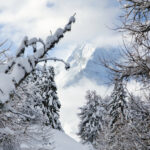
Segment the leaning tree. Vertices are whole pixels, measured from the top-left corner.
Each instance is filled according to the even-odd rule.
[[[2,109],[4,105],[8,102],[11,95],[15,88],[19,86],[25,79],[35,68],[38,63],[42,61],[48,60],[61,61],[65,63],[66,67],[66,69],[69,68],[69,65],[62,60],[61,59],[53,58],[45,58],[45,57],[50,50],[52,50],[57,43],[64,37],[64,35],[66,32],[71,30],[71,24],[75,22],[75,18],[73,15],[69,20],[69,21],[65,26],[64,28],[58,28],[54,34],[47,37],[46,41],[45,42],[40,38],[36,38],[36,37],[29,39],[26,35],[23,40],[21,44],[16,52],[15,57],[10,61],[9,61],[5,64],[5,68],[0,74],[0,103],[1,109]],[[32,47],[33,49],[33,54],[32,54],[28,56],[25,55],[26,50],[28,47]],[[39,42],[42,46],[42,48],[39,48],[38,46]]]
[[[69,21],[64,28],[60,28],[56,30],[56,31],[53,35],[49,35],[44,42],[41,38],[35,38],[29,39],[27,36],[23,39],[21,44],[16,52],[14,57],[0,61],[0,67],[1,65],[0,72],[0,149],[11,150],[20,150],[20,145],[19,141],[21,141],[25,135],[27,127],[42,119],[42,114],[37,110],[33,108],[36,106],[38,99],[40,103],[42,98],[42,97],[38,95],[34,95],[34,91],[32,87],[36,87],[31,84],[30,89],[24,82],[31,73],[35,70],[38,63],[44,61],[51,60],[56,61],[60,61],[64,63],[67,70],[70,67],[68,63],[64,62],[62,59],[54,58],[47,58],[47,53],[54,48],[57,43],[63,38],[65,33],[71,30],[71,26],[75,21],[74,14],[69,20]],[[46,129],[40,128],[42,130],[41,137],[47,135]],[[33,49],[32,54],[31,52],[26,55],[28,47]],[[58,119],[59,116],[55,114],[54,120]],[[0,52],[0,54],[5,54],[5,50]],[[44,149],[45,144],[50,144],[45,142],[44,140],[43,147]],[[53,93],[53,95],[56,99],[56,94]],[[53,104],[57,107],[57,103]],[[57,113],[58,110],[53,110]],[[34,141],[34,138],[29,139]],[[26,88],[22,87],[26,85]],[[25,139],[29,138],[26,137]],[[29,145],[32,146],[32,144]]]

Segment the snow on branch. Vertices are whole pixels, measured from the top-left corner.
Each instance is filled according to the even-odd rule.
[[[22,116],[29,119],[35,119],[35,116],[31,116],[26,114],[20,113],[22,112],[17,112],[11,109],[9,109],[10,112],[14,114]]]
[[[4,72],[0,73],[0,106],[2,107],[9,99],[11,94],[15,89],[35,68],[40,59],[44,58],[48,52],[50,50],[63,38],[65,33],[71,30],[71,26],[75,21],[75,13],[69,20],[67,24],[66,24],[64,28],[58,28],[54,34],[47,37],[46,42],[45,42],[41,39],[34,38],[30,39],[26,36],[23,40],[19,48],[16,53],[16,57],[10,62],[7,64],[6,65],[6,70],[5,68]],[[28,46],[32,46],[33,48],[33,54],[28,56],[24,56],[25,51]],[[37,43],[40,43],[44,46],[41,48],[37,48]],[[68,64],[67,64],[64,62],[66,66],[66,68],[69,68]],[[62,61],[63,63],[63,59],[58,61]]]
[[[38,62],[40,62],[50,60],[55,61],[59,61],[65,64],[65,68],[67,71],[70,67],[70,64],[66,62],[62,59],[59,59],[55,57],[51,58],[43,58],[38,60]]]

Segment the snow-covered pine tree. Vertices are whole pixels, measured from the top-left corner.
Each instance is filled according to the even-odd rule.
[[[54,70],[54,68],[50,66],[48,67],[44,66],[43,69],[39,69],[39,70],[35,72],[37,73],[33,75],[35,76],[34,78],[36,81],[36,86],[38,87],[38,91],[37,91],[40,96],[41,94],[42,100],[42,111],[46,118],[47,118],[45,122],[46,125],[50,125],[52,128],[62,130],[61,124],[59,120],[59,110],[61,106],[60,102],[57,95],[57,88],[54,79],[55,75]]]
[[[102,128],[103,120],[103,113],[104,109],[101,105],[101,102],[102,100],[100,96],[96,94],[96,91],[87,91],[86,98],[87,101],[85,105],[82,107],[80,109],[81,112],[78,114],[80,118],[79,131],[78,135],[79,135],[83,143],[87,143],[91,144],[95,147],[97,147],[98,143],[98,139],[100,132],[101,131],[103,127]]]
[[[127,149],[125,150],[130,149],[129,147],[129,142],[127,136],[128,138],[127,131],[128,127],[127,114],[127,104],[126,99],[127,95],[123,85],[122,80],[116,79],[115,82],[114,88],[110,98],[110,101],[108,105],[108,113],[110,121],[109,122],[107,135],[109,148],[110,150],[115,149],[122,149],[120,150]]]
[[[118,120],[122,122],[124,119],[126,115],[125,113],[126,107],[127,109],[126,96],[127,96],[125,91],[123,85],[122,81],[118,79],[116,79],[113,91],[111,95],[111,99],[109,105],[108,103],[108,108],[109,114],[111,118],[110,125],[110,127],[115,127],[115,123],[116,124]]]
[[[37,70],[34,70],[22,83],[18,88],[19,90],[21,87],[22,91],[21,90],[16,92],[17,93],[19,93],[20,97],[21,100],[22,98],[22,106],[21,110],[24,114],[32,116],[33,115],[35,116],[35,120],[34,118],[35,123],[39,124],[39,122],[43,123],[45,119],[43,116],[42,109],[42,96],[40,94],[40,90],[38,86],[37,87],[37,83],[36,81],[40,79],[38,72],[37,74]],[[24,98],[20,96],[23,95],[24,95]],[[31,122],[34,120],[28,120]]]

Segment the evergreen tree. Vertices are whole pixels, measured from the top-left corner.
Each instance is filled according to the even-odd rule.
[[[110,127],[114,127],[118,120],[121,121],[123,121],[124,117],[125,119],[126,113],[125,111],[127,107],[126,98],[126,93],[124,89],[123,84],[121,80],[116,80],[115,83],[113,91],[111,95],[111,99],[109,105],[108,103],[108,108],[109,114],[111,118],[110,125]]]
[[[129,144],[128,138],[128,130],[127,111],[127,104],[126,99],[127,95],[124,89],[123,84],[121,80],[117,79],[115,82],[114,88],[110,98],[110,103],[108,104],[108,108],[109,122],[107,135],[109,148],[110,150],[113,149],[119,149],[123,150],[126,149],[131,149],[128,144]]]
[[[80,109],[81,112],[78,114],[80,118],[79,131],[78,135],[79,135],[83,143],[89,143],[93,145],[95,147],[97,147],[98,143],[98,139],[101,129],[102,131],[103,116],[104,109],[105,108],[101,107],[101,97],[97,95],[95,91],[87,91],[86,100],[87,100],[86,105],[85,105],[82,107]]]
[[[59,120],[59,110],[61,106],[60,102],[57,95],[57,88],[54,79],[55,76],[54,69],[53,67],[48,67],[44,66],[43,69],[38,71],[38,73],[36,73],[37,78],[36,79],[36,86],[37,86],[39,90],[38,93],[41,95],[42,99],[42,111],[43,113],[46,117],[47,118],[45,122],[46,125],[50,125],[52,128],[62,130],[61,124]]]
[[[28,77],[23,83],[24,87],[26,86],[25,90],[24,91],[24,95],[26,95],[26,99],[24,103],[24,105],[22,111],[24,111],[24,113],[29,115],[33,115],[33,113],[37,111],[38,113],[37,112],[38,116],[40,113],[43,117],[41,120],[45,125],[50,126],[55,129],[63,130],[61,126],[61,124],[59,120],[59,110],[61,106],[61,105],[58,99],[57,92],[57,88],[55,84],[54,77],[55,77],[54,68],[52,67],[46,67],[46,65],[45,65],[41,68],[39,67],[33,72]],[[27,90],[30,89],[31,91]],[[37,116],[36,120],[38,118]]]

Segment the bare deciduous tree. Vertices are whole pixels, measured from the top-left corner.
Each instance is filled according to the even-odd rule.
[[[124,37],[124,42],[123,61],[121,62],[116,61],[110,62],[101,58],[101,61],[104,65],[106,67],[114,73],[121,78],[126,79],[130,78],[131,77],[135,77],[139,79],[146,80],[146,81],[150,79],[150,39],[149,35],[150,31],[150,0],[120,0],[120,2],[124,11],[123,15],[121,17],[122,22],[122,26],[117,29],[122,32],[125,38]]]

